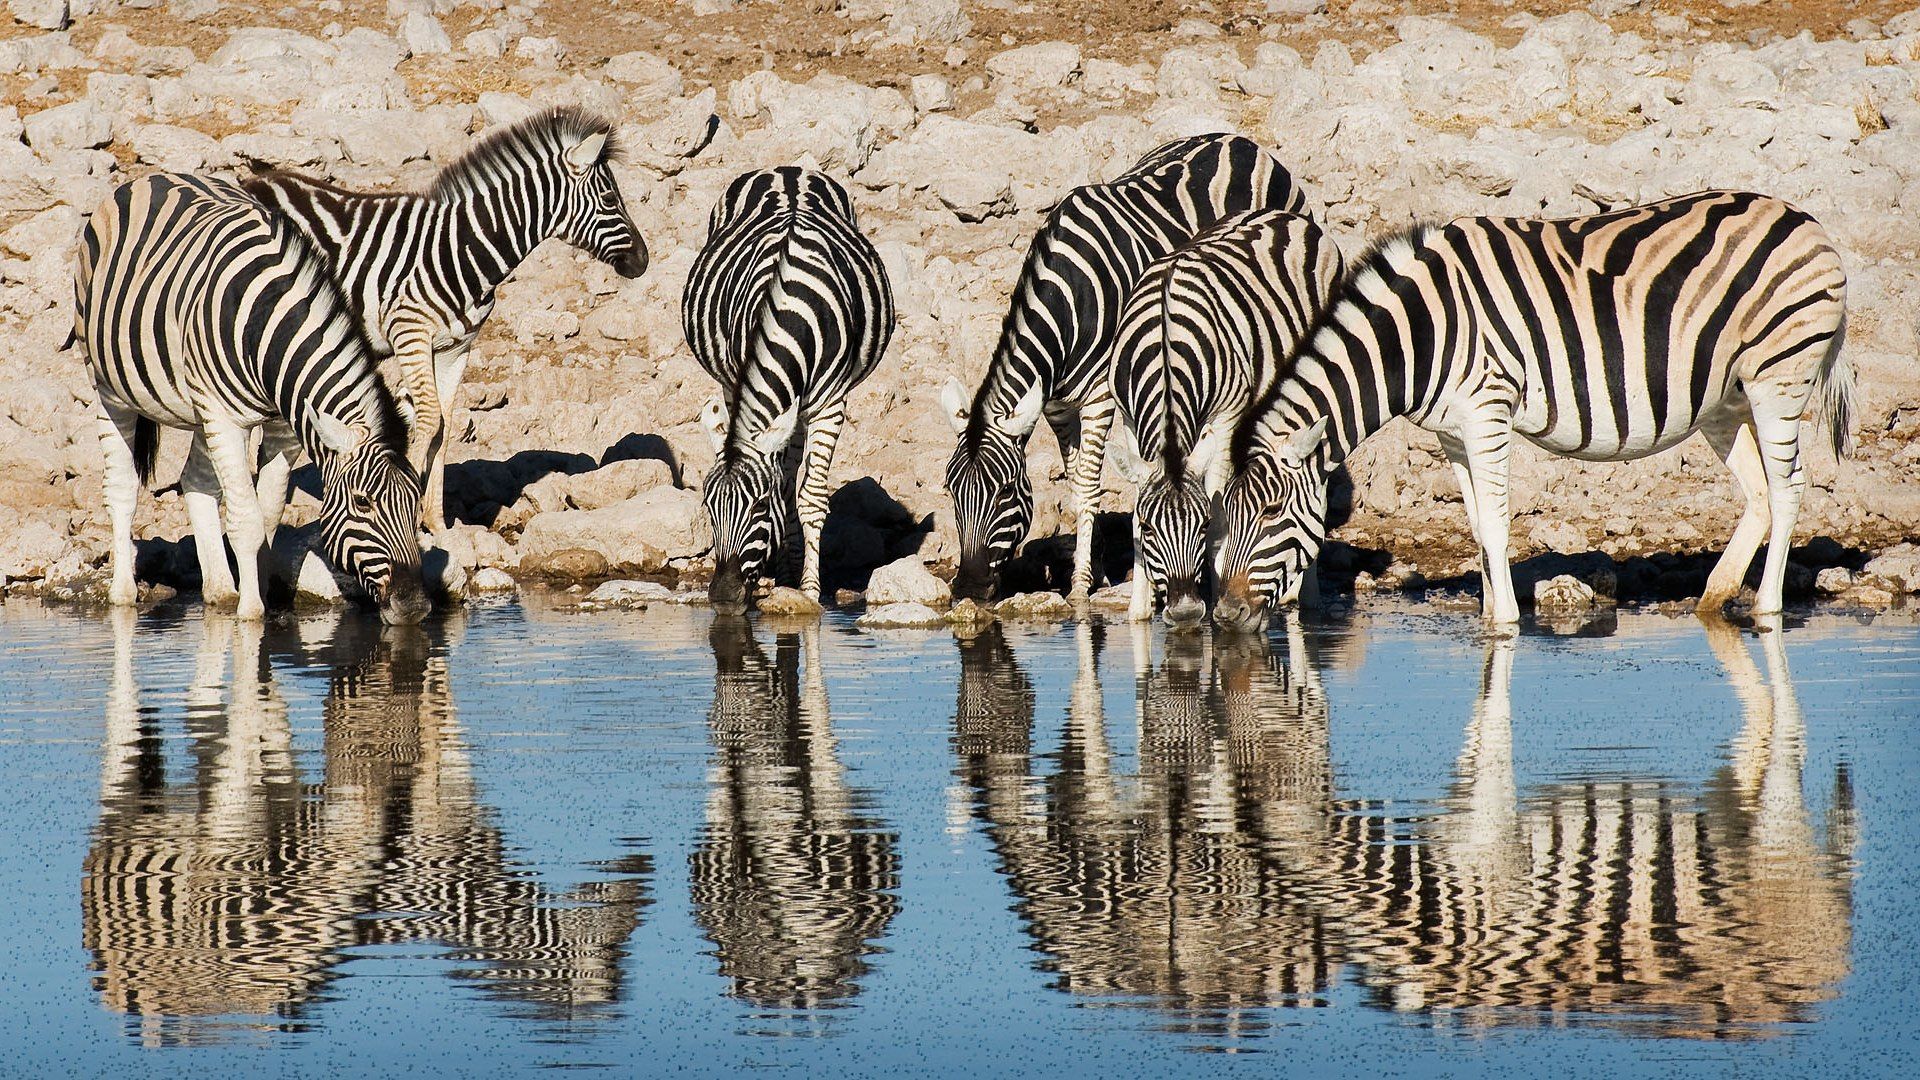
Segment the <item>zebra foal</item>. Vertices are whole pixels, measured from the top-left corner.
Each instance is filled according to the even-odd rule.
[[[414,462],[427,480],[422,523],[434,533],[444,529],[444,442],[455,396],[475,338],[493,309],[496,290],[533,249],[546,239],[563,239],[632,279],[648,266],[648,249],[630,219],[608,163],[615,153],[612,122],[580,110],[558,107],[495,130],[443,170],[423,193],[361,193],[291,172],[267,172],[245,183],[248,193],[296,224],[323,257],[378,357],[397,356]]]
[[[1112,182],[1077,187],[1056,206],[1032,241],[993,355],[978,390],[969,396],[958,380],[948,380],[940,397],[959,438],[946,472],[960,544],[959,568],[953,586],[954,598],[988,602],[998,588],[1000,572],[1030,530],[1034,495],[1024,455],[1032,432],[1044,415],[1060,445],[1075,503],[1075,549],[1071,594],[1083,599],[1091,588],[1093,527],[1113,403],[1107,387],[1107,363],[1122,304],[1146,266],[1226,216],[1253,209],[1304,210],[1304,197],[1284,168],[1256,142],[1238,136],[1212,133],[1161,145]]]
[[[717,461],[703,488],[712,527],[715,570],[709,593],[715,610],[728,615],[745,611],[755,580],[776,551],[787,549],[795,507],[801,535],[800,589],[816,597],[820,587],[819,546],[828,503],[827,474],[844,419],[846,396],[879,362],[894,329],[894,306],[885,270],[874,248],[859,231],[850,197],[841,185],[818,171],[788,166],[745,173],[731,183],[710,216],[709,236],[691,268],[683,299],[683,330],[694,355],[723,391],[702,410]]]
[[[322,479],[321,552],[334,566],[354,576],[388,622],[417,623],[430,607],[421,589],[416,528],[421,482],[405,455],[406,441],[367,344],[321,263],[296,231],[230,182],[209,178],[159,173],[121,186],[94,212],[83,232],[76,282],[76,337],[94,381],[112,533],[110,601],[119,606],[136,602],[131,524],[140,481],[150,476],[161,424],[195,432],[181,486],[197,543],[205,598],[216,606],[235,601],[239,618],[263,615],[257,555],[282,514],[292,459],[302,449],[319,464]],[[221,541],[221,504],[239,571],[237,589]],[[257,478],[249,434],[265,426]]]
[[[1193,627],[1207,614],[1202,579],[1206,569],[1208,528],[1215,502],[1229,480],[1227,444],[1258,389],[1270,382],[1325,302],[1342,270],[1340,251],[1309,216],[1260,209],[1223,220],[1147,269],[1122,310],[1112,356],[1110,380],[1121,429],[1113,457],[1122,474],[1138,486],[1134,519],[1135,563],[1131,619],[1150,620],[1157,599],[1165,600],[1165,621],[1176,627]]]
[[[1754,611],[1764,616],[1781,611],[1787,550],[1806,483],[1801,461],[1803,417],[1815,406],[1839,455],[1848,452],[1853,373],[1842,353],[1845,277],[1837,251],[1814,219],[1786,202],[1754,193],[1703,192],[1634,208],[1559,220],[1472,218],[1412,229],[1379,245],[1356,263],[1290,364],[1237,431],[1217,571],[1224,587],[1215,615],[1224,625],[1259,626],[1269,600],[1290,598],[1324,538],[1327,477],[1358,444],[1397,415],[1436,433],[1454,469],[1483,562],[1484,612],[1497,625],[1519,620],[1508,557],[1508,458],[1515,433],[1560,456],[1599,461],[1633,460],[1672,447],[1698,429],[1727,464],[1746,496],[1746,509],[1699,602],[1702,613],[1715,613],[1738,589],[1762,540],[1769,546]]]

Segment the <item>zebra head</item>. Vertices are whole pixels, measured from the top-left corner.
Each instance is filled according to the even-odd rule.
[[[1320,452],[1328,424],[1324,418],[1303,429],[1280,437],[1272,451],[1255,447],[1227,487],[1221,508],[1216,573],[1221,592],[1215,606],[1215,621],[1225,628],[1255,631],[1264,628],[1270,607],[1296,601],[1305,572],[1318,555],[1325,536],[1328,477]]]
[[[585,120],[589,130],[565,134],[566,146],[561,155],[562,170],[555,236],[587,252],[626,278],[639,277],[648,266],[648,248],[632,222],[609,165],[611,128],[604,120]]]
[[[951,588],[955,599],[970,599],[982,604],[994,599],[1001,570],[1029,531],[1033,514],[1033,491],[1025,457],[1025,444],[1042,411],[1042,393],[1038,385],[1028,392],[1003,421],[970,409],[963,386],[950,378],[940,398],[960,439],[947,467],[946,484],[954,503],[961,561]]]
[[[1146,574],[1156,594],[1164,598],[1164,619],[1171,628],[1186,629],[1197,627],[1207,614],[1202,582],[1207,550],[1207,530],[1212,506],[1203,485],[1187,469],[1175,477],[1157,470],[1140,488],[1135,508],[1135,574]]]
[[[791,509],[783,498],[784,454],[798,421],[798,402],[754,435],[733,431],[725,405],[716,399],[708,402],[701,415],[716,453],[716,464],[704,483],[703,499],[710,518],[715,568],[709,590],[710,603],[717,614],[742,615],[748,606],[752,582],[763,575],[774,553],[784,549]]]
[[[320,456],[323,498],[318,524],[321,553],[334,568],[352,577],[380,611],[383,623],[417,625],[432,608],[422,586],[417,525],[423,483],[403,452],[344,423],[324,417],[314,417],[326,453]]]

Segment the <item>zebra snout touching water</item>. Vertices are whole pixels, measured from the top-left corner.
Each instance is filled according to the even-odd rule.
[[[1291,593],[1324,539],[1327,478],[1355,447],[1392,418],[1403,415],[1436,434],[1455,472],[1482,557],[1484,614],[1496,624],[1515,624],[1519,612],[1509,567],[1508,453],[1516,433],[1558,455],[1596,461],[1627,461],[1668,449],[1698,430],[1733,472],[1747,499],[1745,514],[1707,583],[1699,610],[1713,615],[1737,592],[1762,541],[1768,548],[1753,612],[1767,616],[1781,611],[1788,546],[1807,481],[1800,456],[1810,410],[1826,425],[1837,456],[1849,450],[1853,378],[1843,354],[1845,277],[1836,248],[1813,218],[1782,200],[1745,192],[1705,192],[1633,208],[1562,220],[1474,218],[1412,229],[1377,246],[1355,265],[1284,375],[1264,394],[1236,434],[1219,569],[1225,598],[1215,614],[1224,622],[1257,626],[1271,601]]]
[[[1259,143],[1236,135],[1210,134],[1165,143],[1111,182],[1077,187],[1052,211],[1031,244],[986,375],[971,397],[957,379],[947,382],[940,398],[959,438],[946,473],[961,548],[953,598],[987,602],[994,598],[1002,571],[1028,533],[1033,517],[1033,494],[1026,461],[1027,442],[1043,416],[1059,442],[1071,487],[1076,519],[1071,595],[1084,599],[1092,587],[1092,541],[1113,398],[1108,388],[1108,361],[1123,302],[1149,264],[1227,216],[1255,209],[1304,210],[1305,198],[1288,173]]]
[[[1110,385],[1122,426],[1114,457],[1123,475],[1136,484],[1134,585],[1130,617],[1138,621],[1152,619],[1156,598],[1164,600],[1166,622],[1177,628],[1193,628],[1205,619],[1209,522],[1227,479],[1227,441],[1258,390],[1272,380],[1325,302],[1342,270],[1338,249],[1309,216],[1277,210],[1258,210],[1227,218],[1147,268],[1122,311],[1111,362]]]
[[[272,171],[246,182],[246,192],[296,225],[323,258],[377,356],[396,356],[412,459],[426,480],[421,523],[436,534],[444,528],[444,440],[471,346],[493,309],[496,290],[536,246],[551,238],[570,243],[629,279],[645,272],[649,251],[632,221],[609,165],[617,155],[612,121],[565,107],[542,112],[488,134],[419,193],[359,193],[295,173]]]
[[[319,550],[336,568],[353,577],[388,622],[417,623],[430,608],[421,586],[416,529],[422,482],[406,455],[405,431],[376,372],[374,356],[323,265],[298,232],[230,182],[209,178],[161,173],[122,185],[95,211],[82,234],[76,285],[76,336],[94,380],[112,533],[110,601],[119,606],[136,602],[131,525],[139,486],[150,477],[161,424],[195,432],[181,485],[198,547],[205,599],[216,607],[235,602],[241,619],[264,614],[257,555],[284,511],[288,471],[302,449],[318,463],[322,481]],[[222,540],[221,507],[225,506],[225,535],[238,562],[237,587]],[[249,441],[253,429],[265,427],[257,469]]]
[[[772,567],[775,554],[788,554],[796,517],[801,539],[799,588],[816,598],[820,589],[820,537],[828,505],[827,475],[845,414],[846,396],[877,367],[894,329],[894,305],[884,268],[872,244],[860,233],[850,196],[838,182],[811,169],[788,166],[745,173],[731,183],[710,217],[708,238],[690,271],[683,302],[683,328],[692,351],[723,392],[702,411],[717,460],[704,485],[704,500],[711,519],[715,568],[709,594],[716,612],[739,615],[751,603],[752,584]]]

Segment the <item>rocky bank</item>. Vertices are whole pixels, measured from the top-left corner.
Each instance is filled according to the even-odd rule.
[[[1165,139],[1231,129],[1263,139],[1296,174],[1350,256],[1386,229],[1462,214],[1570,215],[1712,187],[1747,187],[1792,199],[1821,219],[1845,253],[1850,280],[1850,350],[1861,390],[1853,461],[1815,450],[1800,536],[1829,538],[1806,553],[1804,582],[1837,592],[1910,587],[1877,553],[1920,537],[1920,370],[1913,362],[1920,263],[1920,9],[1813,34],[1741,17],[1738,7],[1603,0],[1545,17],[1483,4],[1456,20],[1305,0],[1229,5],[1110,36],[1090,19],[1047,41],[988,31],[1034,8],[950,0],[825,0],[781,7],[710,0],[622,8],[532,0],[323,0],[297,12],[204,0],[11,0],[0,36],[0,568],[7,589],[86,594],[105,556],[107,532],[88,382],[69,337],[73,240],[84,213],[116,182],[150,171],[297,167],[357,188],[421,187],[482,130],[548,104],[579,104],[619,118],[626,157],[615,169],[654,259],[646,276],[629,282],[556,242],[539,249],[505,288],[458,397],[441,574],[456,593],[474,578],[699,577],[708,540],[697,485],[711,459],[697,413],[714,389],[681,340],[678,299],[714,199],[738,171],[776,163],[809,162],[846,180],[893,280],[900,325],[882,369],[852,395],[826,549],[830,585],[864,586],[869,570],[915,552],[936,565],[954,552],[942,471],[952,442],[936,393],[949,374],[974,384],[986,365],[1029,235],[1067,189],[1110,177]],[[1523,449],[1515,465],[1517,554],[1600,552],[1641,576],[1682,573],[1723,544],[1740,508],[1731,478],[1700,440],[1638,464],[1583,465]],[[1349,464],[1353,489],[1333,567],[1365,588],[1457,576],[1473,561],[1452,478],[1431,437],[1402,423],[1366,445]],[[194,568],[180,495],[164,485],[139,511],[142,575],[190,587]],[[1057,448],[1034,440],[1040,535],[1065,531],[1067,497]],[[177,477],[186,439],[164,440],[158,483]],[[1122,511],[1132,493],[1110,472],[1107,504]],[[313,515],[312,490],[296,496],[291,522]]]

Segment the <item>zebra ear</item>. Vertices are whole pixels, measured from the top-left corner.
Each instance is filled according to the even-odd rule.
[[[1118,472],[1130,483],[1136,486],[1146,483],[1152,471],[1140,457],[1136,436],[1128,425],[1121,423],[1108,445],[1108,457],[1114,464]]]
[[[964,433],[969,419],[969,404],[964,387],[957,378],[950,377],[942,389],[940,395],[941,404],[956,434]]]
[[[1210,425],[1204,429],[1188,453],[1186,465],[1190,475],[1196,474],[1204,476],[1209,472],[1213,463],[1221,451],[1222,438],[1218,428]]]
[[[1036,383],[1020,400],[1003,425],[999,425],[1009,434],[1016,436],[1023,437],[1030,433],[1039,421],[1044,403],[1044,393],[1040,385]]]
[[[568,166],[576,173],[582,173],[600,162],[607,144],[607,135],[603,132],[597,132],[589,135],[565,151],[564,158]]]
[[[790,408],[772,420],[768,429],[753,438],[753,442],[757,450],[769,456],[784,450],[790,441],[797,425],[799,404],[795,402]]]
[[[701,411],[700,418],[701,423],[708,436],[711,448],[717,457],[724,448],[728,426],[728,413],[724,404],[716,397],[706,402]]]
[[[1286,437],[1280,449],[1280,458],[1283,464],[1296,468],[1305,464],[1325,439],[1329,419],[1323,416],[1313,424]]]
[[[364,439],[364,433],[359,429],[339,419],[314,411],[308,413],[308,422],[319,436],[321,443],[335,455],[348,456],[357,451]]]

